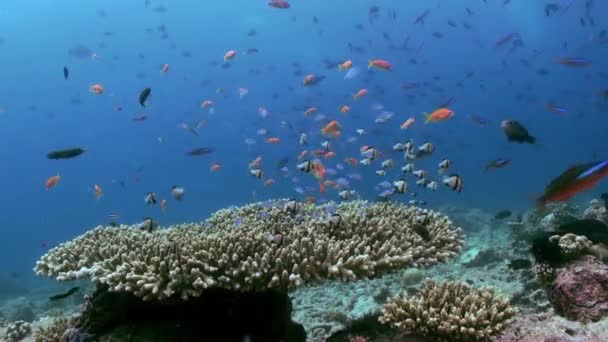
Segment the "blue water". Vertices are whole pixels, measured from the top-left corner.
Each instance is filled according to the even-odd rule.
[[[596,27],[579,24],[585,13],[583,1],[575,1],[564,14],[545,17],[544,2],[515,0],[506,5],[497,0],[427,1],[349,1],[293,0],[289,10],[270,8],[265,1],[151,1],[147,9],[142,1],[112,1],[96,2],[39,0],[35,1],[4,1],[0,6],[0,108],[0,157],[2,161],[0,270],[25,272],[28,277],[36,259],[50,247],[80,234],[95,225],[108,223],[108,214],[120,214],[120,223],[134,223],[150,215],[163,225],[201,220],[222,207],[275,197],[294,197],[304,200],[307,195],[337,200],[337,192],[330,189],[320,196],[315,178],[296,170],[300,132],[311,132],[309,150],[321,148],[320,124],[302,114],[311,105],[342,125],[342,138],[331,141],[338,157],[324,162],[328,168],[340,162],[346,167],[334,178],[355,172],[362,174],[362,181],[351,181],[352,188],[371,201],[377,194],[376,183],[398,179],[403,161],[400,154],[390,154],[396,165],[384,178],[374,175],[380,164],[353,169],[341,161],[348,157],[360,158],[358,150],[365,143],[388,153],[393,144],[412,137],[418,145],[427,140],[437,145],[434,155],[415,164],[436,175],[436,165],[443,157],[454,161],[452,169],[464,178],[465,191],[456,194],[442,185],[439,192],[416,191],[432,207],[450,204],[494,210],[506,208],[520,210],[531,209],[530,195],[541,193],[548,182],[572,164],[604,159],[608,101],[597,94],[608,88],[608,43],[597,37],[606,28],[607,2],[594,1],[591,13]],[[537,139],[537,145],[508,144],[499,123],[507,118],[521,121]],[[451,96],[456,116],[450,121],[424,126],[422,112],[430,112]],[[349,59],[363,72],[356,78],[348,81],[336,67],[325,69],[323,58],[339,63]],[[78,146],[87,148],[86,154],[71,160],[46,160],[48,151]],[[277,183],[268,187],[250,175],[247,164],[260,154],[266,178],[274,178]],[[494,43],[507,32],[518,32],[524,45],[511,53],[511,43],[496,49]],[[562,57],[584,57],[594,64],[585,68],[564,67],[556,62]],[[165,211],[143,203],[145,193],[152,191],[169,202]],[[501,157],[513,159],[509,168],[482,173],[486,162]],[[393,71],[367,70],[367,61],[378,57],[392,62]],[[384,125],[374,124],[376,103],[396,115]],[[196,137],[177,126],[183,122],[193,125],[204,119],[209,120]],[[87,46],[98,58],[71,56],[68,51],[78,45]],[[189,158],[185,152],[198,147],[216,147],[214,154]],[[327,77],[316,86],[302,87],[303,76],[310,73]],[[148,108],[138,105],[139,92],[147,86],[152,89]],[[172,185],[182,185],[187,193],[180,203],[169,195]],[[59,173],[63,179],[50,191],[44,190],[45,179]],[[227,69],[222,66],[224,53],[234,48],[239,53]],[[561,117],[543,108],[549,102],[568,109]],[[398,126],[411,115],[418,120],[412,128],[403,132]],[[427,86],[405,91],[401,84],[408,82],[430,82]],[[360,127],[368,132],[352,144],[345,141]],[[102,83],[106,93],[97,96],[88,91],[91,84]],[[473,114],[488,120],[487,126],[476,126],[466,116]],[[361,88],[369,89],[368,97],[354,102],[351,95]],[[371,25],[367,13],[372,5],[380,6],[379,14]],[[429,8],[430,12],[423,25],[413,25],[414,18]],[[289,157],[286,177],[275,164],[284,157]],[[202,100],[213,100],[215,113],[199,108]],[[304,197],[293,190],[296,185],[315,188]],[[105,190],[98,201],[91,190],[96,183]],[[280,137],[282,143],[270,146],[264,142],[270,136]],[[261,105],[272,114],[264,121],[257,113]],[[133,115],[145,113],[149,118],[144,122],[133,122]],[[348,43],[367,49],[365,53],[350,52]],[[242,101],[236,92],[240,86],[250,91]],[[166,25],[168,38],[160,39],[159,25]],[[337,110],[345,103],[352,108],[346,116]],[[208,167],[217,161],[222,169],[213,174]],[[401,46],[407,38],[407,50],[393,50],[388,45]],[[271,131],[267,137],[255,134],[261,127]],[[161,76],[160,67],[168,62],[170,71]],[[63,65],[70,69],[69,80],[63,79]],[[245,55],[247,48],[258,48],[259,54]],[[248,137],[257,140],[252,147],[243,142]],[[607,187],[604,183],[594,190],[596,195]],[[469,30],[462,28],[464,20],[473,27]],[[444,38],[433,37],[433,32],[442,32]],[[280,121],[287,121],[293,129],[285,128]],[[396,19],[389,18],[389,10],[396,12]],[[447,26],[448,18],[459,26]],[[542,67],[549,75],[537,74]],[[468,16],[466,6],[476,13]],[[154,9],[165,6],[164,14]]]

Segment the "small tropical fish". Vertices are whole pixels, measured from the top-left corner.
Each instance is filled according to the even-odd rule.
[[[286,9],[290,8],[290,3],[284,0],[270,0],[267,4],[271,7],[282,9]]]
[[[350,107],[348,105],[344,105],[340,108],[340,112],[343,113],[348,113],[350,111]]]
[[[97,199],[101,198],[103,194],[103,190],[102,189],[99,185],[95,184],[94,185],[94,194],[96,198]]]
[[[513,120],[505,120],[501,122],[501,126],[509,142],[534,144],[536,140],[535,137],[531,136],[526,128],[522,124],[517,121]]]
[[[568,110],[562,107],[560,107],[552,103],[547,103],[545,106],[546,109],[551,112],[555,114],[561,115],[565,115],[568,114]]]
[[[218,172],[220,170],[221,166],[219,163],[213,163],[210,167],[210,171],[213,172]]]
[[[69,297],[78,291],[79,291],[80,287],[74,287],[63,293],[59,294],[49,297],[50,302],[51,301],[55,301]]]
[[[453,111],[447,108],[440,108],[436,110],[429,114],[424,114],[425,116],[425,124],[434,122],[438,122],[445,121],[452,118],[455,114]]]
[[[443,159],[438,165],[438,171],[440,175],[444,173],[450,166],[451,168],[452,162],[448,159]]]
[[[171,189],[171,194],[176,200],[180,201],[182,200],[185,193],[185,189],[182,187],[177,185],[173,185]]]
[[[396,192],[402,194],[406,192],[407,192],[407,183],[403,180],[398,180],[393,182],[393,186],[394,186]]]
[[[405,130],[403,129],[407,129],[412,126],[415,122],[415,118],[411,117],[410,117],[400,125],[400,129]]]
[[[46,190],[49,190],[53,188],[57,185],[61,178],[62,177],[58,174],[59,175],[52,176],[47,179],[45,183]]]
[[[300,145],[305,146],[303,145],[308,145],[308,135],[305,133],[301,133],[299,141]]]
[[[360,99],[368,94],[368,90],[364,88],[362,88],[353,95],[353,99],[357,100]]]
[[[100,84],[94,84],[90,86],[89,89],[90,92],[96,94],[103,94],[104,92],[104,87]]]
[[[257,168],[253,169],[251,169],[250,172],[251,175],[259,179],[261,179],[263,176],[263,171],[261,169]]]
[[[152,205],[156,204],[157,200],[156,199],[156,194],[153,192],[149,192],[145,195],[144,200],[144,202],[149,205],[152,204]]]
[[[443,179],[443,184],[444,184],[454,191],[459,192],[463,191],[463,181],[461,177],[456,174],[452,174],[447,177]]]
[[[562,58],[558,60],[558,63],[565,66],[572,67],[586,67],[591,65],[592,63],[590,60],[582,58],[573,58],[570,57],[566,58]]]
[[[147,87],[148,88],[143,89],[140,94],[139,97],[139,103],[142,107],[146,107],[147,105],[147,103],[146,102],[151,93],[151,88]]]
[[[491,169],[496,169],[503,168],[509,165],[511,161],[510,159],[498,158],[497,159],[490,161],[485,167],[485,171],[487,171]]]
[[[234,59],[232,58],[236,57],[237,53],[235,50],[228,50],[230,51],[226,52],[223,58],[224,58],[224,62],[229,62],[227,61]]]
[[[326,126],[321,129],[322,134],[331,136],[335,138],[339,137],[341,133],[340,129],[341,127],[337,120],[331,120]]]
[[[209,108],[213,107],[214,104],[213,101],[209,100],[204,100],[201,104],[201,108]]]
[[[249,92],[250,91],[246,88],[238,88],[237,91],[239,95],[239,99],[241,99],[241,100],[247,96]]]
[[[319,75],[309,74],[305,76],[302,82],[303,85],[306,86],[310,86],[315,85],[322,81],[324,78],[325,80],[325,76]]]
[[[160,72],[162,74],[166,74],[169,70],[170,67],[169,64],[165,64],[161,67]]]
[[[342,71],[348,70],[351,69],[353,64],[352,61],[348,60],[338,65],[339,70]]]
[[[210,154],[214,152],[215,150],[215,148],[211,147],[202,147],[200,148],[196,148],[188,152],[187,155],[192,156],[202,156]]]
[[[275,182],[276,181],[272,178],[270,178],[264,181],[264,186],[270,186],[274,184]]]
[[[167,205],[167,201],[168,200],[165,199],[161,200],[160,206],[161,210],[165,211],[164,210],[166,209]]]
[[[318,109],[315,107],[310,107],[303,113],[307,116],[311,116],[318,112]]]
[[[76,148],[72,148],[52,151],[47,154],[47,158],[50,159],[54,160],[61,159],[69,159],[74,158],[86,152],[86,149],[78,147]]]
[[[67,80],[68,80],[69,76],[69,70],[67,66],[65,66],[63,67],[63,71],[64,79]]]
[[[271,137],[267,138],[266,142],[269,144],[279,144],[281,141],[281,139],[277,137]]]
[[[552,202],[559,202],[566,201],[573,197],[579,193],[593,188],[604,176],[608,175],[608,161],[602,161],[572,166],[556,178],[552,180],[546,188],[543,194],[537,201],[538,206],[543,206],[547,203]]]
[[[368,68],[372,68],[373,67],[379,69],[386,70],[390,70],[392,69],[392,65],[388,61],[380,59],[376,59],[368,61]]]

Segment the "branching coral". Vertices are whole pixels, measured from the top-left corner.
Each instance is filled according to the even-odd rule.
[[[416,334],[431,338],[446,338],[450,340],[480,340],[487,339],[501,331],[515,314],[515,310],[510,304],[508,300],[499,298],[491,288],[474,289],[464,283],[452,282],[445,282],[438,284],[432,280],[427,282],[417,295],[408,298],[406,295],[392,299],[385,305],[379,318],[380,322],[401,329],[410,331]]]
[[[237,290],[256,290],[268,288],[290,289],[310,281],[325,279],[352,280],[377,276],[405,267],[421,267],[447,261],[458,253],[463,243],[460,232],[447,217],[435,212],[397,204],[356,201],[317,206],[285,201],[274,201],[220,210],[202,224],[184,224],[148,233],[129,226],[110,228],[98,227],[73,240],[52,249],[37,262],[35,269],[37,274],[56,278],[61,281],[89,278],[96,282],[109,285],[112,291],[131,292],[145,300],[198,296],[205,288],[216,287]]]
[[[11,342],[16,342],[21,340],[31,333],[31,327],[27,322],[23,321],[16,321],[9,325],[6,331],[6,341]]]
[[[35,330],[34,335],[34,341],[39,342],[54,342],[61,341],[63,335],[65,331],[69,328],[70,324],[70,320],[66,318],[57,318],[49,325],[45,327],[41,327]]]

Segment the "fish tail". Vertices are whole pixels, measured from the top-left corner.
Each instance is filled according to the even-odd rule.
[[[432,120],[432,115],[427,113],[423,113],[423,114],[425,117],[425,124],[427,124],[431,122]]]
[[[368,69],[373,67],[374,65],[373,61],[371,60],[369,60],[368,63]]]

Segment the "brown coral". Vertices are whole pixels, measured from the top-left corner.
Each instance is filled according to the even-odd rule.
[[[70,326],[70,320],[66,318],[57,318],[51,322],[48,326],[39,328],[35,330],[34,335],[34,342],[54,342],[61,341],[64,333]]]
[[[320,206],[300,204],[296,211],[283,200],[220,210],[203,224],[184,224],[148,233],[129,226],[110,228],[98,227],[73,240],[52,249],[37,262],[35,269],[37,274],[56,278],[61,281],[89,278],[96,282],[109,285],[112,291],[128,291],[146,300],[179,296],[183,299],[200,295],[205,288],[214,287],[238,290],[255,290],[267,288],[292,288],[311,281],[323,279],[340,279],[345,281],[376,276],[405,267],[427,266],[446,261],[458,254],[463,242],[459,231],[447,217],[432,211],[396,204],[356,201]],[[421,219],[428,235],[424,239],[415,231],[420,231]],[[335,212],[340,220],[329,219]]]
[[[429,280],[417,295],[408,298],[405,294],[401,297],[398,296],[392,299],[383,307],[380,322],[430,338],[445,338],[449,340],[482,340],[487,339],[501,331],[515,314],[515,310],[506,299],[502,299],[490,288],[473,289],[465,283],[451,282],[436,283],[435,281]]]

